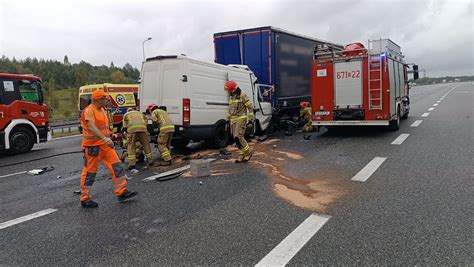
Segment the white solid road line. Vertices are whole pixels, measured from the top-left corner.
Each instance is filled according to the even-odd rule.
[[[432,111],[436,108],[429,108],[428,111]]]
[[[424,113],[420,116],[423,117],[428,117],[430,113]]]
[[[394,140],[391,144],[394,145],[400,145],[408,138],[409,134],[401,134],[399,137]]]
[[[6,222],[0,223],[0,230],[4,229],[11,226],[24,222],[40,217],[44,216],[57,211],[56,209],[52,209],[50,208],[31,214],[15,219],[11,220]]]
[[[2,178],[16,175],[25,173],[28,171],[20,171],[22,172],[18,172],[10,174],[0,176],[0,178]]]
[[[312,214],[302,223],[282,241],[255,266],[285,266],[299,251],[321,228],[330,218],[330,216],[316,214]]]
[[[417,127],[424,121],[422,120],[417,120],[411,124],[410,127]]]
[[[387,158],[385,157],[376,157],[371,161],[360,171],[350,180],[364,182],[378,169]]]

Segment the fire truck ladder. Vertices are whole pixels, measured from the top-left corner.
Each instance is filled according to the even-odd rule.
[[[382,110],[382,64],[383,60],[381,43],[379,40],[373,41],[369,40],[369,44],[368,61],[368,85],[369,95],[368,93],[369,101],[369,110]]]

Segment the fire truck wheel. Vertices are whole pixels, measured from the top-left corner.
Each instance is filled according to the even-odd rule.
[[[33,134],[28,128],[24,127],[17,127],[11,132],[9,140],[10,142],[10,149],[13,154],[18,154],[25,153],[31,150],[34,144],[34,138]]]
[[[393,120],[390,121],[390,125],[389,126],[390,130],[395,131],[399,130],[400,122],[400,112],[397,112],[397,118]]]
[[[407,119],[409,114],[409,112],[405,112],[403,116],[400,118],[403,120]]]

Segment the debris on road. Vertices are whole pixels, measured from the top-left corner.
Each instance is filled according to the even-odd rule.
[[[54,166],[47,166],[43,167],[39,167],[41,168],[31,170],[27,172],[28,174],[33,175],[37,175],[41,174],[45,172],[54,170]]]
[[[171,174],[155,178],[155,180],[161,182],[170,180],[175,179],[179,177],[183,174],[183,172],[179,172],[177,173]]]
[[[197,177],[201,177],[210,176],[210,162],[206,160],[199,159],[197,160],[192,160],[190,163],[190,170],[193,175]]]

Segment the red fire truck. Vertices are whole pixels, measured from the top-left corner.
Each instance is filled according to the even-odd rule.
[[[364,125],[373,126],[387,126],[394,131],[399,129],[400,119],[407,119],[410,109],[408,73],[413,73],[414,79],[418,78],[417,66],[413,64],[413,71],[406,71],[412,64],[405,63],[403,55],[399,46],[389,39],[378,39],[380,40],[369,41],[367,49],[360,43],[347,44],[342,51],[334,49],[331,45],[319,45],[315,48],[314,59],[312,65],[312,79],[311,83],[313,120],[313,126],[343,126],[347,125],[356,126]]]
[[[48,108],[44,103],[41,78],[31,75],[23,75],[0,73],[0,150],[8,150],[15,154],[29,152],[35,143],[45,142],[50,139],[48,119]]]

